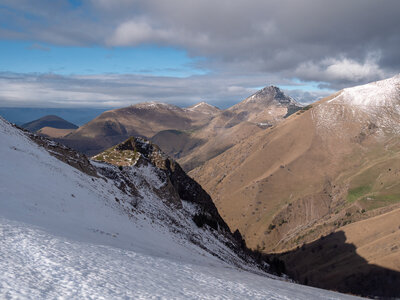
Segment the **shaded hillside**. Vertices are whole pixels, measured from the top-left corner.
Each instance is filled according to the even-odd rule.
[[[75,129],[61,129],[50,127],[44,127],[35,132],[37,133],[37,134],[51,138],[61,138],[75,131]]]
[[[41,118],[22,125],[20,126],[23,128],[32,132],[35,132],[45,127],[49,127],[59,129],[76,129],[79,127],[55,115],[48,115]]]
[[[185,156],[194,149],[207,142],[203,139],[193,137],[193,133],[189,131],[169,130],[165,130],[159,132],[151,138],[151,141],[158,145],[162,145],[163,151],[169,154],[174,156],[174,158],[179,160],[181,157]]]
[[[203,126],[213,118],[212,114],[193,109],[183,109],[176,106],[160,103],[150,102],[133,105],[129,107],[108,111],[102,114],[90,122],[81,127],[75,132],[66,137],[60,141],[80,151],[89,155],[94,155],[116,144],[121,142],[131,136],[145,137],[150,138],[161,131],[168,130],[191,130]]]
[[[182,132],[161,131],[151,139],[170,155],[177,159],[186,171],[190,170],[202,164],[206,161],[222,153],[246,137],[262,130],[257,124],[252,123],[242,120],[233,124],[232,121],[236,119],[236,115],[231,113],[223,112],[213,118],[208,124],[197,130]]]
[[[155,138],[160,147],[176,158],[182,165],[185,170],[189,171],[201,165],[205,162],[217,156],[246,138],[282,121],[291,114],[302,107],[293,99],[286,95],[277,87],[270,86],[263,89],[246,99],[232,107],[217,114],[211,121],[201,128],[194,130],[185,135],[180,135],[181,140],[185,136],[186,143],[179,147],[171,149],[168,137],[177,139],[166,132],[159,133]],[[201,103],[196,106],[208,108],[207,104]]]
[[[291,251],[274,256],[284,261],[290,276],[299,282],[311,286],[369,297],[375,297],[393,299],[400,295],[400,272],[390,265],[383,266],[370,262],[358,253],[359,246],[349,242],[346,232],[339,230],[310,243],[304,244],[296,249]],[[396,245],[391,248],[399,247],[398,240],[392,240]],[[331,257],[335,259],[326,259]]]

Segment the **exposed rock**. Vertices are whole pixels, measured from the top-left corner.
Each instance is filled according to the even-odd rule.
[[[97,171],[90,163],[90,162],[86,156],[62,144],[56,142],[45,137],[37,135],[15,125],[15,127],[25,131],[27,135],[32,141],[46,149],[51,155],[73,167],[91,176],[98,177]]]
[[[169,201],[179,207],[183,206],[180,201],[182,200],[197,204],[201,209],[202,222],[204,222],[212,227],[215,223],[222,230],[230,232],[229,228],[219,214],[210,196],[203,190],[201,186],[186,174],[177,162],[168,157],[158,146],[145,139],[132,137],[94,157],[93,159],[107,162],[119,166],[135,165],[138,166],[145,165],[150,163],[161,171],[160,176],[164,177],[166,184],[159,192],[171,195]],[[124,157],[119,161],[114,159],[118,153],[124,153]],[[133,157],[128,165],[126,157]]]

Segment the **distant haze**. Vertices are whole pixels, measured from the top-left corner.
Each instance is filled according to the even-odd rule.
[[[0,108],[0,116],[13,123],[20,125],[40,118],[47,115],[56,115],[76,125],[80,126],[90,121],[96,117],[100,114],[109,109],[83,108]]]

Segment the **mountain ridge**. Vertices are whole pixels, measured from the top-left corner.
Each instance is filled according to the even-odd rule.
[[[40,118],[36,120],[21,125],[21,127],[33,132],[35,132],[45,127],[49,127],[59,129],[76,129],[79,127],[55,115],[47,115],[45,116]]]
[[[237,227],[250,247],[278,253],[295,249],[313,242],[329,234],[344,230],[351,224],[366,239],[378,239],[378,233],[365,233],[360,225],[378,215],[397,209],[400,204],[400,141],[397,129],[400,123],[400,93],[397,76],[390,79],[357,87],[346,89],[305,107],[278,124],[247,138],[218,156],[189,172],[210,194],[232,231]],[[397,248],[387,240],[372,252],[362,252],[366,262],[387,268],[386,257],[399,255]],[[358,272],[337,267],[332,256],[324,262],[336,270],[337,276],[348,276],[348,272]],[[373,105],[365,109],[354,96],[354,91],[361,91],[359,98],[372,104],[379,99],[380,106]],[[356,292],[357,286],[349,286],[346,290]],[[314,285],[319,286],[318,277],[314,274]],[[335,287],[332,282],[324,282],[324,286]],[[400,271],[400,265],[396,262],[395,270]],[[393,250],[386,252],[386,247]],[[378,94],[370,93],[371,89]]]
[[[294,100],[283,93],[280,89],[276,88],[266,88],[259,91],[261,99],[266,97],[268,101],[263,101],[260,107],[246,106],[246,99],[242,101],[239,107],[241,111],[232,111],[232,109],[221,110],[203,101],[187,108],[181,108],[170,104],[154,102],[145,102],[106,112],[67,136],[57,140],[89,155],[94,155],[132,136],[144,137],[154,141],[171,156],[180,161],[185,170],[189,170],[200,165],[205,161],[223,152],[239,141],[241,137],[252,134],[280,122],[289,115],[300,108]],[[276,95],[284,104],[274,100]]]

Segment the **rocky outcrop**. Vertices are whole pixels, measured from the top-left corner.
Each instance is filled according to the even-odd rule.
[[[220,215],[210,196],[206,193],[200,185],[186,174],[177,162],[170,158],[156,145],[145,139],[132,137],[94,157],[92,159],[108,162],[120,166],[127,166],[125,158],[129,156],[131,165],[141,166],[142,165],[151,164],[161,171],[161,176],[165,177],[166,183],[164,190],[167,189],[169,194],[174,196],[170,198],[170,202],[174,204],[181,208],[181,200],[194,203],[201,208],[201,212],[194,217],[195,222],[199,226],[206,224],[215,229],[220,229],[227,232],[230,232],[229,228]],[[114,158],[121,153],[125,153],[121,161],[116,161]]]

